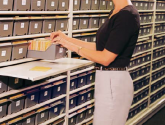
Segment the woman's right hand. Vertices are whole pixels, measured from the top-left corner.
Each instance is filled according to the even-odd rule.
[[[68,40],[68,36],[62,32],[60,31],[55,32],[51,33],[50,37],[53,42],[54,40],[55,39],[58,37],[61,39]]]

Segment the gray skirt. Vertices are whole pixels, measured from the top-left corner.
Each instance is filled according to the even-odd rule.
[[[97,70],[96,72],[95,91],[95,102],[94,121],[93,125],[125,125],[126,121],[128,117],[129,111],[132,103],[134,90],[133,87],[133,82],[128,71],[105,71]]]

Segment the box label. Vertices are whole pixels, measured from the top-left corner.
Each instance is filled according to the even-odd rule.
[[[110,6],[112,6],[112,2],[110,2]]]
[[[57,106],[55,109],[54,107],[54,112],[57,112],[58,110]]]
[[[35,96],[33,95],[31,95],[31,100],[34,100]]]
[[[92,74],[90,77],[90,80],[92,80],[93,76],[92,78]]]
[[[77,22],[78,21],[73,21],[73,25],[75,26]]]
[[[62,2],[62,7],[65,7],[65,2]]]
[[[61,28],[64,28],[64,23],[61,23]]]
[[[105,1],[104,0],[102,5],[105,5]]]
[[[8,0],[3,0],[3,5],[8,5]]]
[[[95,0],[95,4],[97,4],[97,0]]]
[[[144,29],[144,32],[146,32],[146,29]]]
[[[146,2],[145,6],[147,7],[148,5]]]
[[[55,2],[53,0],[51,3],[52,8],[53,7],[55,6]]]
[[[48,29],[51,29],[52,28],[52,24],[48,24]]]
[[[8,30],[8,24],[4,24],[4,29],[5,31]]]
[[[73,83],[72,81],[71,86],[74,86],[74,82]]]
[[[42,119],[45,115],[45,113],[41,113],[41,117]]]
[[[71,104],[73,104],[73,98],[71,101]]]
[[[16,102],[16,107],[20,106],[20,100],[19,100],[17,101]]]
[[[138,3],[136,3],[136,6],[138,6]]]
[[[144,20],[146,20],[146,17],[144,17]]]
[[[27,124],[31,122],[31,119],[29,117],[27,120]]]
[[[81,83],[83,83],[83,79],[81,79]]]
[[[97,20],[94,20],[94,24],[98,23],[97,22]]]
[[[73,123],[73,117],[71,120],[71,123]]]
[[[78,4],[77,0],[75,0],[74,3],[76,6]]]
[[[88,0],[86,0],[86,4],[88,4]]]
[[[81,100],[84,100],[84,96],[82,96]]]
[[[91,97],[91,93],[89,93],[88,96],[88,98]]]
[[[0,112],[2,112],[2,106],[0,106]]]
[[[83,23],[85,26],[87,21],[85,20],[84,20]]]
[[[47,96],[48,95],[48,91],[45,91],[44,94],[44,96]]]
[[[61,87],[59,86],[57,91],[59,92],[61,89]]]
[[[26,5],[26,0],[22,0],[22,5]]]
[[[38,27],[38,23],[35,23],[34,26],[35,29],[39,28]]]
[[[0,88],[2,88],[2,83],[0,83]]]
[[[149,19],[151,19],[151,16],[149,16]]]
[[[105,21],[105,19],[102,19],[102,23],[106,22]]]
[[[37,6],[41,6],[41,1],[37,1]]]
[[[60,48],[59,51],[59,53],[63,53],[63,48]]]
[[[19,80],[19,78],[15,78],[15,84],[18,84]]]
[[[1,52],[1,56],[4,56],[2,57],[6,56],[6,50],[5,50]]]
[[[83,116],[83,114],[81,114],[80,117],[81,119]]]
[[[85,40],[87,43],[87,38]]]
[[[21,23],[21,28],[24,28],[25,23]]]
[[[141,3],[140,6],[143,6],[143,3]]]
[[[91,114],[91,110],[89,110],[89,114]]]
[[[22,54],[23,52],[23,48],[20,48],[19,50],[19,54]]]
[[[96,37],[94,37],[93,39],[94,43],[96,41]]]

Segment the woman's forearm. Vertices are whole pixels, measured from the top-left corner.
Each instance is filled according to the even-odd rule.
[[[68,39],[67,40],[72,43],[79,46],[90,49],[91,50],[96,50],[96,43],[92,42],[88,41],[90,42],[87,42],[73,38],[68,37]]]

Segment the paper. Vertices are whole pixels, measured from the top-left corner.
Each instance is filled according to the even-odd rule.
[[[20,104],[20,100],[16,101],[16,106],[17,108]]]
[[[41,1],[37,1],[37,6],[41,6]]]
[[[76,6],[78,4],[77,0],[75,0],[74,3]]]
[[[95,4],[97,4],[97,0],[95,0]]]
[[[62,2],[62,7],[65,7],[65,2]]]
[[[53,68],[48,67],[36,66],[37,67],[33,67],[33,68],[29,70],[34,71],[40,71],[45,72],[51,70]]]
[[[4,56],[2,57],[6,56],[6,50],[5,50],[1,52],[1,56]]]
[[[36,96],[32,95],[31,96],[31,100],[34,100],[34,97]]]
[[[21,28],[24,28],[25,23],[21,23]]]
[[[55,2],[53,0],[51,3],[52,8],[53,7],[55,6]]]
[[[63,48],[60,48],[59,51],[59,53],[63,53]]]
[[[35,23],[34,26],[35,29],[39,28],[38,27],[38,23]]]
[[[29,117],[27,120],[27,124],[30,123],[31,119]]]
[[[61,87],[59,86],[57,91],[59,92],[61,89]]]
[[[23,52],[23,48],[19,48],[19,54],[22,54]]]
[[[4,29],[5,31],[8,30],[8,24],[4,24]]]
[[[48,91],[45,91],[44,94],[44,96],[47,96],[48,95]]]
[[[3,5],[8,5],[8,0],[3,0]]]
[[[41,117],[42,119],[45,115],[45,113],[41,113]]]
[[[58,110],[57,106],[55,109],[54,107],[54,109],[55,114]]]
[[[48,24],[48,29],[51,29],[52,28],[52,24]]]
[[[64,23],[61,23],[61,28],[64,28]]]
[[[86,4],[88,4],[88,0],[86,0]]]
[[[22,0],[22,5],[26,5],[26,0]]]

